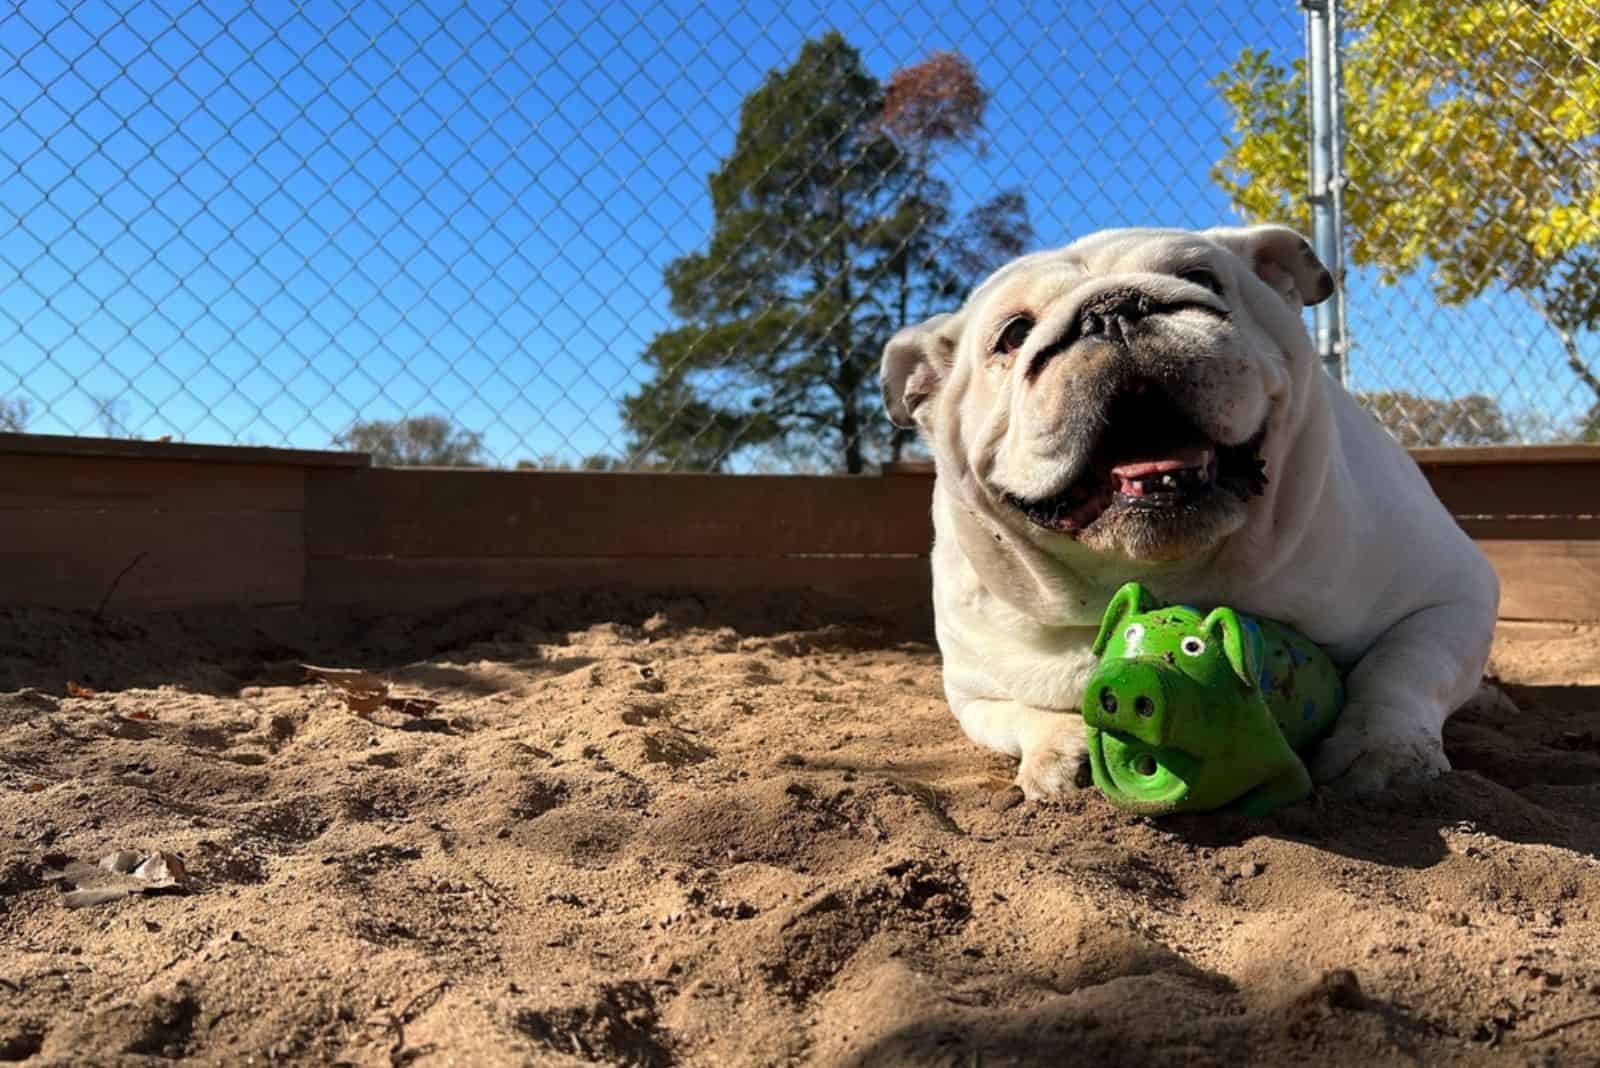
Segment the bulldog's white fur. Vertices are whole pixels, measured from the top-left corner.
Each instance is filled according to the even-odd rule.
[[[886,349],[881,378],[891,419],[918,428],[935,456],[933,585],[947,700],[970,739],[1021,759],[1018,781],[1029,798],[1053,796],[1085,781],[1082,723],[1074,712],[1093,661],[1090,646],[1110,595],[1124,581],[1139,580],[1161,599],[1199,605],[1223,604],[1291,624],[1349,668],[1345,713],[1314,759],[1313,777],[1361,792],[1449,769],[1440,740],[1443,723],[1479,687],[1500,599],[1497,578],[1483,555],[1447,513],[1408,454],[1320,368],[1300,310],[1327,297],[1332,281],[1301,236],[1280,226],[1203,231],[1123,230],[1098,233],[1063,249],[1027,256],[995,272],[957,312],[899,332]],[[1028,519],[1010,499],[1048,496],[1066,488],[1084,467],[1105,411],[1105,364],[1146,361],[1197,426],[1221,445],[1236,445],[1265,424],[1266,491],[1186,534],[1098,539],[1044,528]],[[1161,317],[1143,347],[1070,341],[1072,320],[1107,289],[1145,293],[1154,301],[1189,301],[1196,308]],[[1020,352],[996,353],[997,334],[1020,308],[1037,321]],[[1213,272],[1204,292],[1178,275],[1197,265]]]

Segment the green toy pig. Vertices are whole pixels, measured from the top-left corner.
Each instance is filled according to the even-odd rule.
[[[1345,699],[1339,671],[1319,647],[1287,626],[1220,607],[1205,615],[1188,606],[1161,606],[1137,583],[1127,583],[1114,595],[1103,617],[1093,652],[1102,661],[1088,681],[1082,704],[1094,784],[1119,808],[1148,815],[1229,807],[1255,817],[1309,796],[1313,785],[1300,755],[1331,730]]]

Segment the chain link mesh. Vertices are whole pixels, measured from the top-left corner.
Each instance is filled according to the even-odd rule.
[[[1201,225],[1304,211],[1302,13],[1288,3],[1154,4],[1065,5],[1048,16],[1002,3],[792,5],[404,3],[20,2],[0,21],[0,429],[372,451],[389,463],[856,471],[915,450],[885,423],[875,399],[876,356],[895,327],[958,303],[960,292],[1000,259],[1115,224]],[[1572,439],[1591,430],[1600,381],[1587,374],[1597,315],[1597,10],[1592,0],[1454,5],[1350,0],[1345,58],[1350,384],[1409,444]]]
[[[1355,267],[1348,304],[1352,382],[1403,441],[1420,445],[1490,444],[1600,439],[1600,212],[1600,3],[1590,0],[1440,4],[1404,0],[1347,0],[1348,26],[1344,60],[1349,256]]]

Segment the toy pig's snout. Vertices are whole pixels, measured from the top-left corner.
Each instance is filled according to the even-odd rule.
[[[1088,726],[1134,734],[1155,741],[1159,736],[1166,705],[1163,676],[1157,665],[1137,660],[1109,662],[1093,675],[1086,690],[1082,712]]]

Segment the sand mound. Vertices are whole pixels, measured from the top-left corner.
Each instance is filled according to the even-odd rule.
[[[0,614],[0,875],[0,1062],[115,1065],[189,1059],[199,1063],[815,1065],[1591,1063],[1600,1058],[1600,657],[1593,629],[1508,630],[1493,664],[1514,703],[1486,702],[1456,717],[1448,738],[1456,773],[1365,806],[1323,797],[1258,823],[1195,817],[1158,823],[1122,815],[1088,793],[1058,805],[1021,804],[1008,765],[965,741],[942,702],[933,647],[821,603],[779,597],[735,603],[594,596],[503,600],[412,619],[210,614],[102,621],[48,611]],[[186,863],[193,888],[69,910],[56,871],[119,850],[174,853]],[[368,670],[437,708],[355,713],[329,685],[304,681],[302,661]]]

